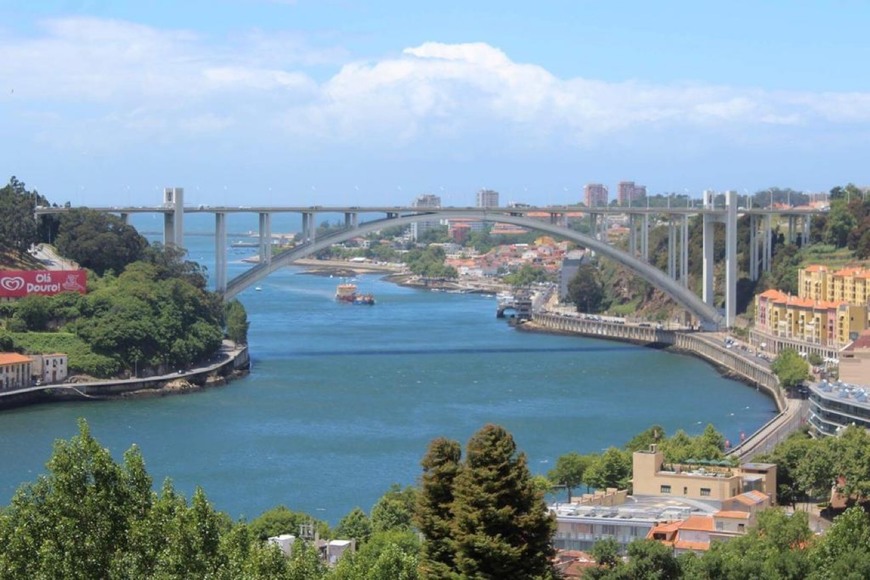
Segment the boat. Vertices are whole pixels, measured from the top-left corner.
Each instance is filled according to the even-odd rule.
[[[357,293],[357,285],[349,282],[343,282],[338,285],[336,289],[335,299],[340,302],[362,305],[375,305],[375,300],[373,294],[367,293],[361,294]]]

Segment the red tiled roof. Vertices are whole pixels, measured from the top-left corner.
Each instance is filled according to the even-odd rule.
[[[749,519],[751,515],[747,512],[739,511],[728,511],[720,510],[713,515],[716,517],[730,519]]]
[[[0,353],[0,365],[18,364],[23,363],[33,362],[32,358],[16,353]]]

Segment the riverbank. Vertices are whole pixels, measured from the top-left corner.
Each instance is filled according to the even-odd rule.
[[[78,400],[105,400],[127,398],[146,398],[197,392],[209,388],[225,385],[232,381],[247,375],[250,367],[250,360],[247,346],[235,344],[225,340],[219,352],[212,360],[174,373],[149,377],[60,383],[0,392],[0,409],[10,408],[41,403]]]

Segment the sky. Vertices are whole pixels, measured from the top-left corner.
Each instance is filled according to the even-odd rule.
[[[870,3],[864,0],[734,1],[730,2],[589,0],[399,2],[390,0],[0,0],[0,181],[14,175],[53,202],[80,205],[156,205],[165,186],[185,187],[185,203],[199,205],[406,205],[423,193],[441,195],[443,205],[473,206],[477,189],[499,190],[502,206],[511,201],[543,205],[577,203],[586,183],[604,183],[614,196],[617,182],[627,180],[646,186],[651,194],[673,192],[699,197],[704,189],[752,192],[775,186],[816,193],[849,183],[870,186],[870,38]]]

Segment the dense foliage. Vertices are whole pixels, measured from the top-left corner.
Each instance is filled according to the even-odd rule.
[[[459,276],[453,267],[444,265],[445,251],[439,246],[431,246],[424,249],[415,249],[406,254],[405,259],[409,269],[415,274],[423,277],[437,279],[453,279]]]
[[[809,378],[809,367],[807,361],[798,354],[798,352],[792,349],[783,349],[771,363],[771,369],[778,379],[782,387],[787,389],[791,389],[800,385]]]
[[[39,204],[40,197],[36,191],[28,191],[24,183],[19,181],[13,175],[7,185],[0,189],[0,250],[10,249],[21,255],[25,254],[31,246],[38,241],[37,224],[33,217],[35,206]]]
[[[633,452],[648,449],[651,444],[657,444],[667,463],[675,463],[684,462],[689,459],[724,461],[725,437],[709,424],[699,436],[690,436],[682,430],[678,430],[673,436],[667,437],[664,428],[658,425],[654,425],[630,439],[623,449],[611,447],[600,454],[594,453],[586,455],[570,452],[559,457],[554,467],[547,475],[551,485],[558,488],[565,488],[570,496],[572,490],[583,484],[588,488],[603,489],[610,488],[629,489]]]
[[[118,216],[83,208],[72,210],[62,215],[59,232],[55,244],[60,254],[79,263],[82,267],[90,269],[101,275],[109,271],[120,274],[128,264],[144,258],[148,241]]]
[[[576,274],[569,282],[568,287],[568,298],[576,307],[578,311],[589,313],[595,313],[600,311],[603,302],[605,298],[605,292],[598,268],[593,264],[589,263],[585,263],[580,265]]]
[[[544,578],[553,576],[551,539],[555,524],[544,503],[542,494],[534,485],[523,453],[518,453],[513,438],[502,427],[487,425],[473,435],[468,444],[465,461],[457,464],[456,444],[448,441],[436,440],[423,460],[424,484],[418,504],[417,520],[421,525],[421,532],[426,540],[436,542],[436,546],[425,551],[422,567],[428,577],[438,578],[455,576],[473,578]]]

